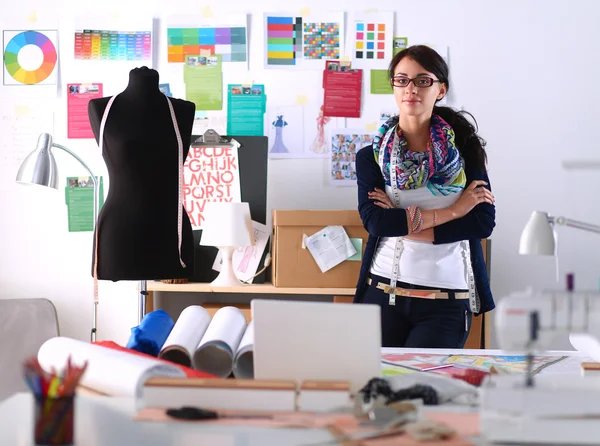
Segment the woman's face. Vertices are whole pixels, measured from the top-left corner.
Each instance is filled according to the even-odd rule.
[[[394,83],[393,90],[396,101],[400,111],[400,115],[410,116],[431,115],[436,101],[442,99],[447,91],[447,86],[437,81],[437,77],[432,73],[427,71],[418,63],[414,60],[408,57],[404,57],[398,64],[394,71]],[[407,86],[399,86],[406,83],[408,79],[412,79]]]

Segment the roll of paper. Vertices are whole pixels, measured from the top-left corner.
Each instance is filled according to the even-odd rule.
[[[234,358],[233,371],[234,376],[239,379],[254,379],[254,364],[253,360],[254,342],[254,336],[253,321],[250,321],[245,331]]]
[[[60,371],[66,366],[69,356],[74,365],[82,366],[87,360],[88,366],[79,384],[90,389],[112,396],[141,397],[144,383],[148,378],[156,376],[165,377],[185,377],[185,373],[176,366],[171,366],[153,358],[131,353],[124,352],[65,337],[56,337],[46,341],[40,348],[38,352],[38,360],[43,369],[49,373],[53,370]]]
[[[231,306],[227,306],[218,310],[213,317],[193,356],[193,364],[194,368],[224,378],[229,376],[232,372],[234,355],[238,348],[242,337],[246,328],[246,320],[244,315],[240,309]]]
[[[163,346],[159,354],[159,358],[171,361],[188,367],[192,367],[192,359],[195,352],[211,321],[211,317],[207,310],[200,306],[187,306],[181,313]]]

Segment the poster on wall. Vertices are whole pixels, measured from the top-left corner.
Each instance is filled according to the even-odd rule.
[[[78,138],[94,138],[88,114],[88,105],[90,100],[103,97],[103,83],[91,83],[89,84],[67,84],[67,136],[69,139]]]
[[[202,229],[204,218],[204,210],[206,202],[241,202],[241,197],[238,150],[240,145],[237,141],[231,140],[232,145],[228,147],[191,147],[183,167],[183,195],[184,207],[190,219],[193,230]]]
[[[352,64],[354,68],[369,69],[386,69],[388,66],[393,56],[394,12],[355,12],[350,14],[348,25],[348,42],[350,43],[349,54],[352,59]]]
[[[269,159],[319,158],[328,158],[330,153],[330,146],[326,137],[329,133],[330,128],[341,127],[337,118],[323,116],[323,107],[312,104],[296,105],[290,105],[272,106],[267,109],[267,117],[265,122],[269,144]]]
[[[58,30],[43,30],[3,30],[3,82],[4,86],[35,87],[51,86],[55,95],[58,75]]]
[[[321,70],[325,59],[338,59],[344,54],[344,13],[325,13],[306,16],[302,16],[290,13],[264,13],[264,40],[265,68],[278,69],[298,69]]]
[[[224,71],[246,69],[248,68],[248,52],[247,15],[243,13],[233,13],[220,17],[216,16],[212,17],[196,16],[192,15],[186,16],[173,16],[166,19],[166,55],[165,59],[169,65],[174,66],[182,65],[186,60],[186,56],[201,56],[220,55]]]
[[[132,66],[152,66],[152,16],[137,15],[124,17],[112,15],[98,14],[76,17],[74,22],[73,45],[73,59],[80,62],[127,63]]]
[[[374,134],[363,130],[351,129],[337,129],[332,131],[330,139],[331,144],[330,167],[330,185],[335,186],[356,186],[356,154],[362,148],[372,143]]]

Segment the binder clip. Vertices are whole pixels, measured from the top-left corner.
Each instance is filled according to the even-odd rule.
[[[191,145],[193,147],[231,147],[232,145],[229,139],[225,137],[221,137],[216,131],[212,129],[208,129],[205,133],[194,140]]]

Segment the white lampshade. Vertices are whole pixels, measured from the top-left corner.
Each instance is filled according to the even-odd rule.
[[[522,232],[520,240],[519,253],[523,255],[544,255],[551,256],[555,255],[555,240],[552,226],[547,213],[538,211],[534,211]]]
[[[203,215],[205,219],[202,228],[202,232],[200,244],[205,246],[224,247],[244,247],[254,245],[254,239],[250,211],[248,203],[219,202],[208,202],[205,206]]]

